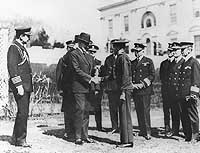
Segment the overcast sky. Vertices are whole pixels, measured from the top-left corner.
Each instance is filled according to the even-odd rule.
[[[75,34],[78,34],[83,31],[90,33],[93,40],[97,41],[101,38],[100,32],[101,34],[100,21],[100,13],[97,8],[121,0],[4,0],[0,6],[0,19],[9,19],[16,18],[20,16],[30,17],[34,19],[39,20],[43,22],[52,28],[52,35],[56,36],[58,40],[59,39],[65,38],[67,39],[71,37]]]

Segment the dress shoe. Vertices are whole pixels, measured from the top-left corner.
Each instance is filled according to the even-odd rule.
[[[120,148],[124,148],[133,147],[133,142],[129,143],[128,143],[117,145],[116,147]]]
[[[17,146],[27,148],[31,148],[31,145],[30,145],[26,143],[16,143],[15,146]]]
[[[117,129],[113,129],[111,132],[111,134],[118,133],[120,131]]]
[[[87,139],[82,140],[87,143],[94,143],[96,142],[92,139],[87,138]]]
[[[168,137],[176,136],[179,136],[179,133],[177,132],[172,131],[168,133],[165,135]]]
[[[148,134],[143,137],[147,140],[151,140],[151,136],[152,135]]]
[[[80,145],[84,144],[82,143],[84,142],[80,139],[76,139],[78,140],[75,140],[75,144]]]

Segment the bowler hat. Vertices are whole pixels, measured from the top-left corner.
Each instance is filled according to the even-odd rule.
[[[89,45],[88,51],[95,53],[99,50],[99,47],[93,44],[91,45]]]
[[[91,43],[90,36],[89,34],[83,32],[77,37],[77,41],[81,41],[87,44]]]
[[[32,35],[31,31],[31,27],[17,27],[15,28],[16,34],[20,35],[21,34]]]

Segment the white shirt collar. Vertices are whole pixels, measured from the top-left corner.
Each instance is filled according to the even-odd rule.
[[[185,58],[185,62],[189,60],[191,56],[192,58],[192,55],[190,54],[188,54]]]
[[[138,56],[138,61],[139,61],[145,56],[143,55],[139,57]]]

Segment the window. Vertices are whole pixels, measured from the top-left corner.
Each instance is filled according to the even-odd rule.
[[[177,19],[176,8],[176,4],[172,4],[171,6],[170,4],[170,20],[171,24],[176,24],[177,23]]]
[[[108,24],[109,32],[109,36],[112,36],[113,34],[113,20],[111,18],[109,21],[108,19]]]
[[[156,26],[156,18],[154,14],[152,12],[148,11],[142,16],[141,24],[141,28],[147,28],[151,27]]]
[[[152,26],[151,19],[147,19],[146,22],[146,27],[151,27]]]
[[[128,16],[124,16],[124,24],[125,32],[128,32],[129,30],[129,20]]]
[[[200,55],[200,35],[196,35],[195,37],[194,35],[194,41],[195,53],[196,55]]]
[[[200,17],[200,9],[194,9],[194,17],[196,18]]]

